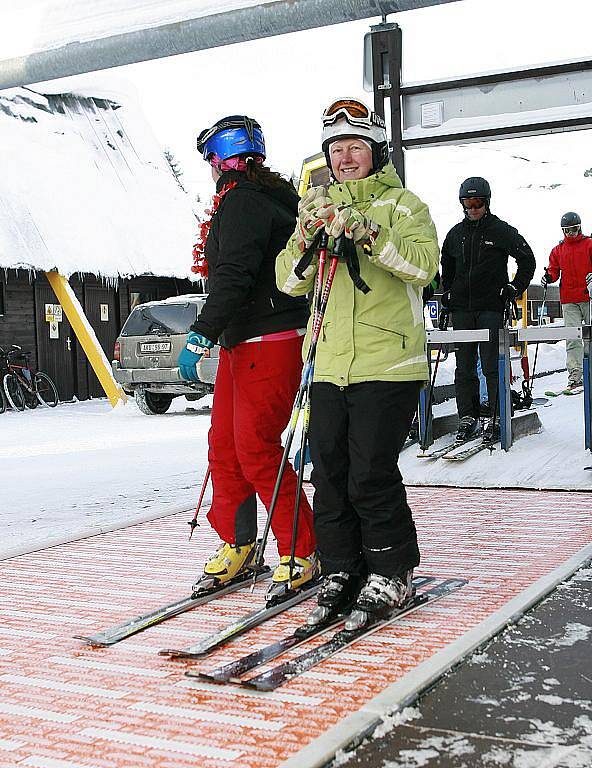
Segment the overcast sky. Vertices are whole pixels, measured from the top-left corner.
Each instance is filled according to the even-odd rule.
[[[194,150],[196,133],[226,114],[246,113],[258,119],[264,128],[271,165],[286,173],[299,171],[302,159],[320,150],[320,116],[327,103],[337,96],[351,94],[371,101],[372,94],[365,94],[362,87],[363,36],[371,24],[381,21],[376,18],[250,42],[132,65],[115,70],[133,81],[142,105],[160,141],[171,148],[181,163],[187,183],[207,197],[211,190],[208,171]],[[580,57],[591,55],[592,3],[588,0],[495,0],[464,0],[389,16],[387,21],[396,21],[402,27],[404,46],[403,82],[434,80],[452,75],[469,75],[480,71]],[[569,151],[569,133],[553,146]],[[415,152],[408,153],[407,162],[411,179]]]
[[[350,95],[373,100],[362,88],[363,39],[371,24],[381,22],[379,17],[147,62],[70,79],[63,90],[75,90],[77,82],[99,95],[99,90],[133,91],[159,142],[172,150],[183,170],[185,186],[206,204],[213,190],[209,169],[194,149],[198,132],[227,114],[245,113],[259,120],[264,128],[270,165],[286,174],[298,173],[303,159],[319,151],[322,109],[336,97]],[[518,227],[533,245],[541,273],[551,248],[560,236],[559,219],[564,210],[581,211],[585,231],[592,231],[591,178],[583,173],[592,167],[592,131],[580,131],[549,136],[466,145],[460,148],[436,148],[410,151],[406,155],[407,185],[429,204],[441,239],[460,216],[457,194],[458,184],[469,175],[487,175],[494,191],[492,210]],[[403,31],[403,82],[429,82],[454,75],[467,76],[484,71],[591,57],[592,0],[465,0],[388,16],[388,21],[399,23]],[[113,0],[101,0],[112,5],[113,18],[123,24]],[[31,5],[49,0],[26,0]]]

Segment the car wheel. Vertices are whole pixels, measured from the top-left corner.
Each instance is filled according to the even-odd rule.
[[[157,393],[152,393],[142,387],[135,390],[135,400],[141,412],[147,415],[164,414],[169,408],[174,396]]]

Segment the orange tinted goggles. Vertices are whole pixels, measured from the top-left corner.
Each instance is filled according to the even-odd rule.
[[[348,99],[342,99],[336,101],[325,110],[324,117],[331,117],[343,111],[347,112],[352,118],[369,118],[370,113],[367,107],[362,103],[356,100]]]

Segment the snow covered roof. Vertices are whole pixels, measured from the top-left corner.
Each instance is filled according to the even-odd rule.
[[[178,186],[159,146],[139,109],[129,95],[116,101],[97,96],[66,93],[42,93],[24,88],[0,91],[0,267],[48,271],[54,269],[67,276],[75,272],[90,273],[110,278],[147,274],[184,278],[191,277],[192,245],[197,230],[189,198]]]

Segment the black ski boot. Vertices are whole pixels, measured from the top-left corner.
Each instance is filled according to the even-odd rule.
[[[317,597],[317,606],[307,618],[307,625],[314,626],[323,623],[340,614],[350,611],[357,597],[361,584],[361,575],[344,572],[337,572],[325,575]]]
[[[354,609],[345,622],[345,630],[354,631],[367,625],[370,621],[384,618],[395,609],[403,606],[412,597],[414,592],[412,583],[413,571],[409,570],[398,576],[390,578],[377,574],[370,574],[356,601]]]
[[[487,423],[484,430],[483,437],[483,441],[489,443],[495,443],[500,441],[500,432],[499,421],[498,419],[490,418]]]
[[[481,429],[480,423],[478,419],[471,416],[465,416],[460,419],[459,428],[455,439],[460,442],[465,442],[479,436]]]

